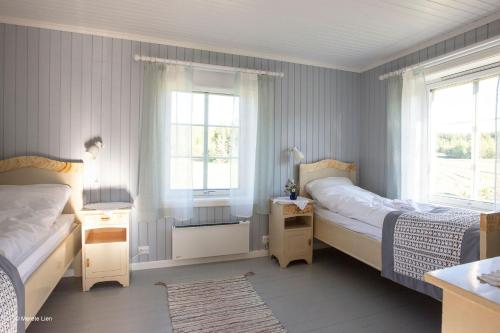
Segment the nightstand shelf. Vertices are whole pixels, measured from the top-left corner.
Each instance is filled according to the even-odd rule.
[[[312,263],[313,216],[313,205],[310,201],[302,211],[294,203],[275,203],[271,202],[271,210],[269,230],[269,253],[277,259],[281,267],[285,269],[291,261],[300,260],[305,260],[308,264]]]
[[[116,242],[127,242],[127,228],[98,228],[96,229],[86,230],[85,244],[113,243]]]
[[[104,210],[82,210],[82,286],[84,291],[88,291],[96,283],[106,281],[116,281],[120,283],[125,287],[129,285],[129,209],[108,209]]]
[[[285,230],[292,229],[296,229],[307,228],[307,229],[311,228],[312,219],[308,216],[296,216],[292,217],[286,217],[284,220],[284,226]]]

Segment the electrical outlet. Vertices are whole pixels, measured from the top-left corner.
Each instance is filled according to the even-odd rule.
[[[138,255],[149,255],[149,246],[139,246],[138,249]]]
[[[267,235],[263,235],[262,238],[262,245],[266,246],[266,248],[269,242],[269,236]]]

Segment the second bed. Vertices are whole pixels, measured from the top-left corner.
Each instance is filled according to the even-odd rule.
[[[356,168],[354,163],[347,163],[335,160],[324,160],[316,163],[300,165],[300,177],[299,188],[301,195],[311,196],[311,185],[332,177],[349,181],[354,192],[350,194],[349,200],[337,199],[331,206],[329,201],[321,200],[328,208],[315,199],[314,232],[315,238],[381,271],[383,270],[383,246],[384,224],[388,226],[386,216],[398,211],[399,205],[404,205],[408,202],[394,201],[381,197],[352,185],[356,184]],[[477,252],[477,256],[481,259],[500,255],[500,213],[482,213],[477,215],[478,224],[471,228],[471,237],[475,237],[473,242],[468,242],[476,248],[466,251]],[[351,200],[357,201],[358,193],[361,201],[365,200],[364,195],[368,196],[368,200],[375,200],[376,209],[371,210],[370,205],[365,205],[365,211],[362,206],[355,203],[350,208]],[[437,208],[430,205],[418,205],[417,210],[427,212]],[[316,189],[316,195],[327,193]],[[361,211],[355,210],[361,206]],[[345,209],[334,209],[339,207]],[[385,233],[387,239],[387,229]],[[410,233],[409,237],[414,237]],[[385,241],[386,246],[389,241]]]

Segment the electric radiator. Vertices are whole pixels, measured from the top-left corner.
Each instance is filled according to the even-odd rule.
[[[250,221],[236,223],[194,226],[172,226],[172,255],[173,259],[188,259],[217,256],[246,253],[249,253],[249,241]]]

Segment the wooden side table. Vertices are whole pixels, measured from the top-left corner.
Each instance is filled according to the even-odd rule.
[[[496,333],[500,332],[500,288],[492,286],[486,283],[481,283],[477,278],[478,275],[489,273],[500,269],[500,257],[497,257],[455,266],[429,272],[424,275],[424,280],[434,285],[443,289],[442,320],[442,333],[464,333],[469,332]]]
[[[92,210],[84,210],[81,211],[82,215],[82,279],[83,291],[88,291],[96,282],[111,281],[117,281],[125,287],[129,285],[129,217],[130,209]]]
[[[309,202],[303,210],[299,209],[295,204],[289,204],[273,203],[271,200],[271,210],[269,226],[269,251],[270,255],[276,257],[281,267],[286,268],[290,262],[296,260],[305,260],[308,264],[312,264],[313,232],[313,203]]]

